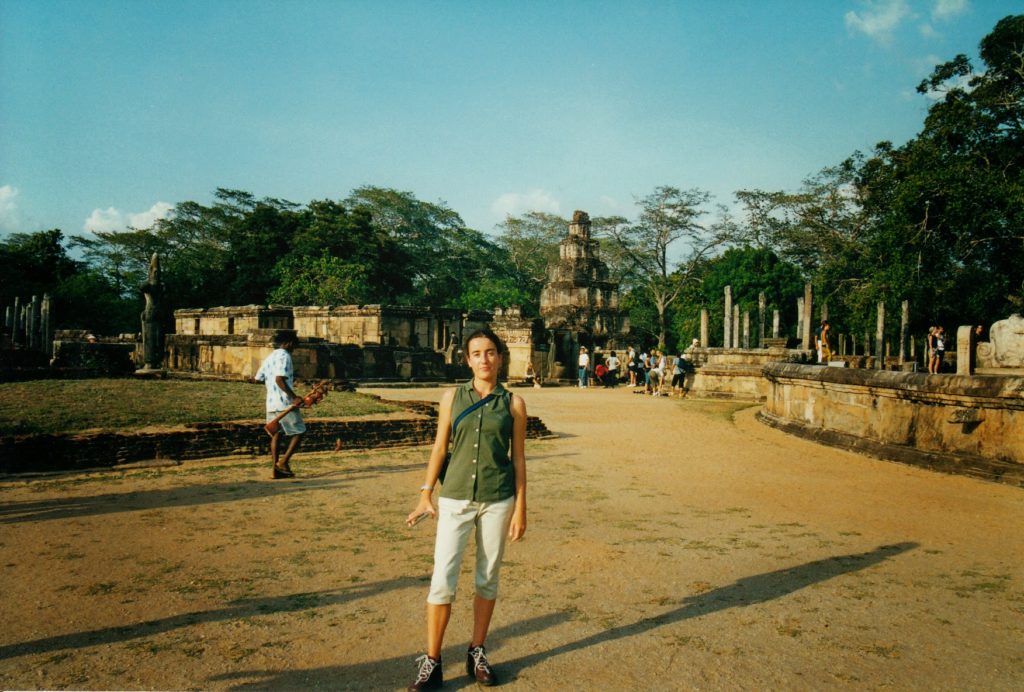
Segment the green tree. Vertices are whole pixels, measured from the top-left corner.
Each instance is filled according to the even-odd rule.
[[[468,310],[481,310],[491,312],[496,308],[517,305],[522,308],[524,316],[536,315],[538,296],[510,278],[498,278],[486,278],[477,284],[468,287],[459,300],[460,306]]]
[[[708,260],[699,271],[700,280],[699,289],[686,310],[678,314],[677,323],[685,344],[685,337],[696,334],[699,327],[699,309],[709,309],[709,326],[714,344],[723,332],[725,286],[731,286],[733,305],[739,307],[741,313],[749,311],[751,315],[752,344],[756,344],[757,314],[760,293],[764,293],[766,300],[766,331],[771,328],[771,312],[777,308],[780,312],[780,332],[786,334],[786,328],[794,323],[791,317],[795,312],[796,299],[803,294],[803,280],[798,267],[781,259],[771,249],[748,246],[729,248],[721,255]]]
[[[33,296],[50,295],[54,327],[60,329],[82,328],[105,334],[139,331],[138,317],[142,302],[141,297],[124,295],[118,286],[111,283],[106,276],[89,268],[86,262],[72,259],[65,248],[63,233],[58,229],[25,234],[15,234],[0,242],[0,261],[5,267],[4,280],[0,285],[0,301],[9,306],[16,295],[26,302]]]
[[[538,211],[532,211],[519,216],[507,216],[504,222],[498,226],[498,243],[504,250],[508,258],[508,264],[513,280],[519,281],[524,290],[534,297],[530,302],[537,303],[542,289],[547,279],[548,266],[558,261],[559,243],[566,235],[569,223],[567,219],[557,215]]]
[[[3,279],[0,283],[0,299],[4,306],[11,305],[17,296],[26,301],[33,295],[41,296],[45,293],[52,293],[61,282],[81,270],[81,264],[70,258],[64,246],[63,232],[58,229],[28,233],[15,233],[0,241],[0,264],[3,268]]]
[[[411,292],[413,285],[405,264],[406,256],[398,241],[374,226],[369,212],[365,209],[353,211],[340,202],[329,200],[315,200],[308,204],[303,214],[303,223],[289,255],[296,258],[316,257],[324,252],[342,259],[349,265],[362,267],[361,272],[371,290],[363,293],[369,302],[394,303]]]
[[[374,301],[375,293],[368,279],[368,269],[365,265],[349,262],[324,250],[318,258],[290,256],[283,259],[276,265],[274,270],[280,285],[272,291],[270,298],[272,302],[293,305],[320,305],[363,304]]]
[[[238,305],[267,303],[269,295],[278,287],[279,274],[273,271],[276,265],[291,254],[293,241],[302,226],[304,216],[294,210],[294,205],[285,205],[270,203],[263,201],[238,212],[238,216],[227,216],[223,229],[225,245],[222,259],[227,275],[223,283],[224,295],[221,299],[230,304]]]
[[[658,316],[658,343],[667,347],[669,311],[688,283],[696,278],[695,273],[701,262],[737,238],[737,228],[725,214],[716,222],[707,226],[699,224],[697,220],[707,212],[700,208],[710,200],[710,193],[696,189],[684,190],[662,185],[649,195],[638,200],[640,215],[635,223],[609,224],[603,229],[615,242],[635,272],[637,286],[645,291]],[[673,260],[671,252],[680,247],[681,260]]]
[[[402,253],[403,275],[411,280],[411,290],[400,298],[402,302],[443,306],[454,306],[465,291],[502,268],[505,257],[496,244],[477,231],[466,227],[459,215],[442,202],[435,204],[416,199],[412,193],[383,188],[364,186],[354,191],[346,201],[352,210],[370,213],[372,227],[393,240]]]
[[[95,270],[85,269],[61,281],[52,292],[54,322],[57,329],[86,329],[97,334],[137,333],[141,330],[140,315],[143,305],[141,296],[126,296],[103,275]]]

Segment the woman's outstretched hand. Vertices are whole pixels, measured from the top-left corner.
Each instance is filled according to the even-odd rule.
[[[415,509],[407,516],[406,522],[407,526],[411,527],[418,523],[422,515],[427,514],[432,518],[436,517],[436,511],[433,506],[430,496],[422,496]]]

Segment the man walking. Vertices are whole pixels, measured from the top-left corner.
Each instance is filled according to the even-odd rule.
[[[273,479],[294,478],[289,461],[297,449],[302,435],[306,430],[301,413],[298,409],[303,400],[293,392],[294,380],[294,368],[291,354],[298,342],[297,333],[293,330],[279,330],[274,337],[275,350],[264,360],[254,379],[266,383],[266,421],[270,422],[291,406],[297,406],[279,421],[279,427],[271,437],[270,450],[273,462]],[[282,434],[289,438],[284,455],[280,456],[279,444]]]

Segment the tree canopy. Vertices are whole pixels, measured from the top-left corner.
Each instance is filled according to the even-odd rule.
[[[869,153],[857,152],[809,177],[798,190],[739,190],[733,210],[710,213],[708,192],[663,185],[636,199],[636,217],[593,218],[593,234],[602,240],[602,254],[621,290],[636,336],[652,345],[672,346],[695,335],[702,306],[720,321],[722,287],[729,284],[739,305],[754,305],[761,290],[789,324],[802,281],[813,281],[817,305],[828,301],[830,316],[846,332],[873,328],[875,303],[911,300],[914,330],[931,324],[990,323],[1024,307],[1024,15],[1004,17],[980,43],[978,70],[964,54],[938,65],[916,88],[931,103],[919,134],[900,146],[881,141]],[[491,235],[471,228],[443,201],[425,202],[409,192],[366,185],[342,198],[297,203],[227,188],[216,189],[209,204],[183,200],[152,227],[66,238],[58,228],[0,238],[0,258],[7,270],[0,287],[3,303],[49,292],[57,303],[57,327],[80,326],[103,332],[136,331],[149,257],[159,252],[171,308],[277,302],[293,304],[387,303],[486,309],[518,303],[526,316],[535,316],[546,273],[567,230],[568,220],[539,210],[506,218]]]

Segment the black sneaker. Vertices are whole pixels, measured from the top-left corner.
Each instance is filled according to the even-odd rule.
[[[475,678],[476,682],[483,686],[492,686],[497,684],[497,680],[492,670],[486,657],[485,647],[481,646],[470,647],[467,652],[467,661],[466,666],[467,674]]]
[[[418,671],[416,680],[406,688],[408,692],[417,692],[421,690],[431,690],[440,688],[443,684],[443,680],[442,663],[440,659],[434,659],[425,654],[416,659],[416,663]]]

